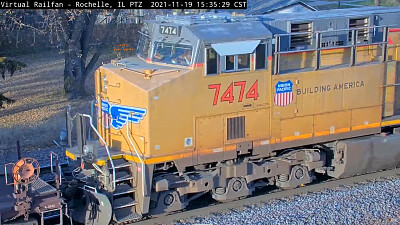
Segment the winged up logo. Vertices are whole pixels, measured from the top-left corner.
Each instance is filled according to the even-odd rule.
[[[275,87],[276,89],[274,100],[275,105],[280,106],[286,106],[290,104],[293,100],[293,85],[292,81],[289,80],[284,82],[278,81],[278,82]]]
[[[121,105],[111,104],[109,102],[101,100],[102,105],[102,109],[103,127],[108,128],[112,127],[117,130],[122,128],[128,122],[134,123],[137,124],[143,119],[147,111],[146,109]]]

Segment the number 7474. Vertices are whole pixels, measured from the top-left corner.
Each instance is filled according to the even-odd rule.
[[[246,87],[246,81],[238,81],[236,82],[232,82],[228,87],[224,93],[222,95],[220,99],[221,102],[227,101],[232,104],[234,100],[234,96],[233,91],[234,87],[240,87],[238,102],[242,102],[243,100],[244,94]],[[259,96],[258,89],[258,80],[256,80],[252,86],[248,90],[245,95],[246,99],[252,99],[257,100],[258,96]],[[215,93],[213,103],[213,105],[217,105],[219,99],[219,95],[221,87],[221,84],[211,84],[207,87],[210,89],[215,89]]]

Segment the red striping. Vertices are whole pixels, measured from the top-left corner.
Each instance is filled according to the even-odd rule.
[[[272,60],[272,56],[268,56],[268,60]]]
[[[400,28],[391,28],[393,29],[389,29],[389,32],[400,32]]]
[[[293,92],[287,92],[283,93],[275,94],[274,99],[274,101],[275,105],[280,106],[286,106],[290,104],[293,100]]]

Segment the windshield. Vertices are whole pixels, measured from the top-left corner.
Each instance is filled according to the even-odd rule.
[[[191,62],[192,52],[192,46],[188,45],[177,44],[161,42],[155,42],[154,52],[153,59],[154,62],[158,62],[177,65],[185,66],[189,66]]]
[[[137,51],[140,56],[145,59],[147,59],[149,56],[149,51],[151,42],[150,41],[149,37],[146,36],[142,34],[141,33],[138,45],[138,47]]]

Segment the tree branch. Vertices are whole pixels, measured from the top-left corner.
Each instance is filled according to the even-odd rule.
[[[101,43],[97,48],[97,50],[95,54],[93,56],[88,64],[85,69],[85,76],[86,76],[91,72],[100,56],[103,52],[105,43],[107,43],[110,37],[110,34],[113,29],[117,23],[117,21],[120,11],[119,9],[115,10],[114,10],[111,21],[110,22],[107,26],[106,31],[107,31],[104,35],[103,39]]]
[[[90,43],[90,42],[92,38],[92,34],[94,29],[98,14],[99,14],[99,10],[93,10],[89,15],[89,16],[84,19],[86,19],[85,26],[81,39],[82,53],[82,59],[85,63],[91,46]]]
[[[75,18],[71,18],[73,19],[73,23],[72,32],[67,43],[70,44],[76,45],[79,40],[82,34],[82,31],[84,27],[84,21],[86,13],[85,11],[80,12],[84,14],[85,15],[79,15]]]
[[[57,10],[57,14],[59,18],[60,24],[61,33],[62,41],[65,45],[66,41],[67,43],[68,37],[71,35],[68,33],[69,29],[67,19],[68,18],[65,12],[65,10]]]
[[[15,18],[11,16],[9,17],[14,23],[15,24],[16,24],[20,26],[21,27],[25,27],[35,30],[40,33],[44,33],[44,31],[36,28],[30,25],[25,24],[20,21],[19,21]]]

